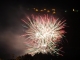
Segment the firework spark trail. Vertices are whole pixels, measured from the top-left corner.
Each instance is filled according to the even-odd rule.
[[[25,43],[27,47],[26,53],[28,54],[35,55],[37,53],[44,53],[42,54],[47,53],[49,52],[50,53],[54,52],[52,53],[60,54],[57,52],[61,49],[57,48],[58,43],[60,42],[62,37],[63,37],[65,33],[66,32],[62,29],[65,28],[66,24],[65,26],[65,20],[63,21],[58,20],[60,19],[56,19],[53,17],[51,16],[50,18],[48,15],[42,16],[36,16],[36,18],[33,14],[31,18],[29,17],[27,17],[27,18],[29,22],[27,22],[27,21],[22,19],[22,20],[26,25],[27,26],[28,26],[25,31],[25,34],[21,36],[26,37],[26,42]]]

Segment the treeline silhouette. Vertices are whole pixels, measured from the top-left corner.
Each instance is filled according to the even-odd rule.
[[[19,56],[14,59],[7,59],[10,60],[59,60],[57,59],[61,60],[60,59],[62,60],[62,58],[58,56],[54,56],[50,54],[44,54],[40,53],[38,54],[34,54],[36,55],[32,56],[28,54],[21,56]],[[4,60],[5,59],[0,59],[0,60]]]
[[[58,60],[59,59],[60,60],[60,57],[55,55],[56,56],[54,56],[50,54],[44,54],[41,53],[37,54],[33,55],[35,56],[28,55],[30,54],[25,54],[27,55],[17,57],[15,60],[54,60],[54,59]]]

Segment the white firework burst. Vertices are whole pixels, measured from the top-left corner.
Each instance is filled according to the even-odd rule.
[[[35,55],[37,53],[43,53],[44,54],[50,52],[48,53],[53,53],[51,52],[58,54],[60,53],[58,53],[59,49],[57,49],[57,47],[58,43],[62,40],[61,39],[64,35],[65,31],[62,29],[65,28],[66,24],[65,26],[65,20],[63,21],[58,20],[60,19],[55,19],[55,18],[51,16],[49,17],[48,15],[42,16],[38,16],[34,17],[33,14],[31,17],[27,17],[27,20],[24,20],[22,19],[23,22],[26,23],[26,28],[28,29],[25,30],[25,34],[21,36],[26,37],[26,42],[25,43],[27,47],[26,53],[28,54]]]

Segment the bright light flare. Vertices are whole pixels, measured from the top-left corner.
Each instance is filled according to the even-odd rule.
[[[61,38],[64,36],[65,32],[63,29],[64,29],[66,25],[65,26],[65,21],[66,20],[62,21],[58,19],[56,19],[52,16],[49,17],[48,15],[40,16],[36,16],[32,15],[31,17],[27,17],[27,20],[23,19],[22,20],[26,25],[26,27],[25,34],[21,36],[24,37],[25,37],[26,41],[25,39],[26,43],[25,41],[26,46],[27,50],[26,48],[26,53],[29,54],[33,55],[32,56],[36,54],[37,53],[44,53],[42,54],[48,53],[48,52],[52,54],[55,53],[59,55],[60,48],[58,48],[58,45],[60,41],[61,43]]]

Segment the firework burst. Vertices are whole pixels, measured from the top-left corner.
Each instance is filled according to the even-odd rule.
[[[27,20],[22,19],[22,20],[26,25],[25,24],[26,28],[24,36],[23,34],[22,37],[26,37],[25,40],[27,42],[25,42],[27,50],[26,51],[27,54],[31,54],[32,56],[36,54],[37,53],[44,53],[42,54],[48,53],[52,53],[50,54],[54,53],[59,54],[58,52],[60,49],[61,48],[57,48],[59,43],[60,41],[61,43],[61,38],[64,36],[65,32],[63,29],[64,29],[66,25],[65,26],[65,21],[66,20],[62,21],[58,19],[56,19],[52,16],[49,17],[48,15],[40,16],[36,16],[36,18],[33,14],[31,17],[27,17]]]

